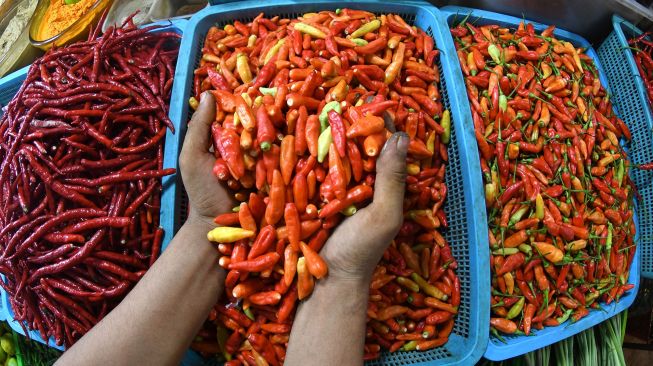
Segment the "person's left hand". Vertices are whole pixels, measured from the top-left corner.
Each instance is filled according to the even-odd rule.
[[[215,156],[209,150],[211,143],[211,124],[215,121],[216,103],[213,94],[206,92],[201,95],[200,104],[189,123],[179,160],[180,169],[185,188],[189,198],[190,210],[189,221],[197,221],[214,226],[213,218],[222,213],[229,211],[233,203],[227,191],[212,172]]]
[[[387,247],[398,232],[403,220],[403,203],[406,173],[406,157],[409,138],[404,132],[394,133],[386,143],[377,162],[377,172],[374,190],[373,202],[340,224],[328,240],[320,253],[329,266],[329,276],[355,280],[368,281],[376,265]]]

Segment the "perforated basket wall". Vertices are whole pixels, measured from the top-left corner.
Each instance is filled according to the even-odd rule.
[[[396,365],[437,363],[442,364],[473,364],[479,359],[487,344],[489,325],[489,277],[484,264],[489,260],[485,217],[478,207],[484,201],[480,176],[480,166],[469,115],[455,100],[466,97],[465,93],[457,95],[454,85],[463,85],[462,77],[453,72],[457,64],[456,54],[447,27],[436,8],[424,2],[319,1],[273,1],[265,3],[251,1],[225,4],[204,9],[190,19],[182,41],[181,52],[187,58],[178,62],[171,106],[171,118],[180,126],[177,144],[166,144],[166,153],[178,156],[189,115],[188,99],[191,94],[193,71],[199,62],[204,38],[209,28],[214,25],[222,26],[235,20],[246,22],[251,20],[262,11],[267,15],[293,18],[307,12],[348,7],[370,11],[378,14],[387,13],[399,14],[412,24],[421,28],[434,37],[437,46],[440,50],[441,89],[445,107],[452,110],[453,128],[448,152],[450,158],[446,179],[449,191],[445,208],[450,228],[444,233],[459,263],[458,274],[461,281],[461,305],[452,334],[447,345],[427,352],[399,352],[392,354],[384,354],[380,360],[369,362],[370,365]],[[176,192],[176,200],[182,200],[182,192]],[[177,229],[183,221],[176,220],[173,226]]]
[[[614,30],[604,41],[598,49],[598,56],[602,63],[612,91],[611,100],[618,107],[619,115],[631,130],[632,138],[629,154],[631,161],[636,164],[640,164],[653,161],[653,116],[645,85],[637,68],[632,52],[628,47],[628,39],[643,34],[635,26],[614,14],[612,21]],[[640,223],[639,246],[641,262],[641,276],[648,278],[653,278],[653,204],[653,172],[632,169],[631,176],[642,198],[638,211]]]
[[[1,310],[3,315],[0,318],[4,317],[14,331],[31,339],[60,350],[64,350],[63,346],[56,346],[54,339],[43,340],[37,331],[28,331],[27,334],[19,322],[14,319],[14,314],[11,307],[8,294],[0,287],[0,298],[2,302]],[[30,66],[27,66],[0,79],[0,108],[4,108],[13,98],[18,91],[26,77]],[[174,179],[169,179],[163,182],[164,193],[161,200],[160,217],[169,216],[169,214],[174,212],[173,208],[175,204],[165,192],[177,190]],[[182,34],[187,21],[185,20],[174,20],[153,23],[164,27],[155,31],[170,31]],[[165,142],[166,148],[169,143],[174,143],[173,134],[168,130],[166,137]],[[161,226],[167,234],[173,232],[174,228],[166,225],[161,218]],[[169,157],[164,155],[164,165],[172,163],[167,161]],[[178,129],[177,125],[174,129]]]
[[[628,308],[634,300],[639,286],[639,250],[637,250],[630,272],[629,282],[635,285],[634,289],[625,294],[619,302],[608,305],[602,304],[602,308],[598,310],[592,310],[588,316],[575,323],[569,321],[557,327],[547,327],[540,331],[535,331],[529,336],[505,336],[505,343],[495,337],[491,337],[484,357],[496,361],[508,359],[549,345],[576,334],[601,322]],[[477,25],[494,24],[515,29],[522,19],[495,13],[462,7],[448,6],[441,9],[449,27],[469,15],[468,21]],[[596,53],[588,42],[580,36],[557,28],[554,33],[556,38],[568,41],[578,47],[583,47],[587,49],[586,54],[595,61],[602,84],[609,90],[605,74]],[[549,26],[527,20],[526,21],[534,24],[536,31],[540,32]],[[470,106],[467,98],[458,100],[470,111]],[[638,224],[638,217],[634,217],[638,234],[643,226]],[[479,203],[478,209],[485,211],[485,201]],[[462,72],[458,64],[458,73],[462,76]],[[465,89],[464,84],[459,84],[461,89]],[[483,229],[487,232],[487,226]],[[615,111],[620,111],[615,107]]]

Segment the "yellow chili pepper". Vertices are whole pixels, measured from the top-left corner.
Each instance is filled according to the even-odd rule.
[[[577,251],[585,248],[587,244],[587,240],[581,239],[567,243],[565,246],[565,249],[574,252],[572,251]]]
[[[320,135],[318,139],[318,162],[322,163],[329,152],[329,148],[333,140],[330,126],[328,126]]]
[[[252,76],[251,71],[249,66],[249,62],[248,58],[244,53],[240,53],[237,57],[237,70],[239,74],[241,79],[244,83],[248,83],[252,81]]]
[[[545,79],[549,77],[552,73],[552,69],[548,63],[544,62],[542,62],[541,65],[542,73],[543,71],[542,79]]]
[[[411,274],[411,278],[419,287],[422,291],[428,295],[436,298],[445,302],[448,298],[446,294],[436,287],[427,282],[427,281],[415,272]]]
[[[349,217],[349,216],[353,216],[357,211],[357,210],[356,206],[352,204],[340,212],[343,214],[343,215]]]
[[[306,34],[308,34],[313,37],[316,38],[324,39],[326,38],[326,34],[320,30],[308,24],[299,22],[301,23],[295,23],[294,25],[294,29]]]
[[[570,52],[578,69],[581,73],[583,72],[583,68],[576,48],[569,42],[564,42],[564,45]]]
[[[253,47],[255,45],[257,38],[257,36],[253,34],[249,36],[248,41],[247,47]]]
[[[233,227],[218,227],[211,230],[207,235],[208,240],[213,242],[226,243],[234,242],[243,239],[252,237],[256,234],[252,231],[246,230],[241,228]]]
[[[270,49],[266,55],[264,59],[264,63],[262,64],[267,64],[270,59],[277,54],[280,48],[285,42],[285,38],[277,41],[277,43],[273,46]]]
[[[420,170],[420,168],[419,164],[409,163],[411,164],[407,164],[407,174],[413,176],[419,174]]]
[[[412,291],[413,292],[419,292],[420,289],[417,283],[405,277],[397,277],[395,280],[398,284]]]
[[[445,110],[440,121],[440,125],[443,127],[444,131],[441,136],[441,142],[445,144],[448,144],[450,140],[451,128],[450,112],[449,110]]]
[[[375,19],[363,25],[356,30],[351,34],[351,38],[357,38],[361,37],[370,32],[374,31],[380,27],[381,25],[381,21],[377,19]]]
[[[199,105],[199,101],[194,97],[190,97],[189,100],[189,104],[192,109],[195,110],[197,109]]]
[[[509,272],[503,275],[504,280],[506,284],[506,292],[510,295],[512,295],[514,291],[514,279],[511,273]]]
[[[435,132],[433,131],[428,135],[427,139],[426,144],[427,149],[432,153],[434,153],[435,145]]]
[[[542,196],[538,193],[536,197],[536,204],[535,217],[541,220],[544,218],[544,204]]]

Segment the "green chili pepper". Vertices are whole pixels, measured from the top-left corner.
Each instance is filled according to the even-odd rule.
[[[561,324],[568,320],[568,319],[572,312],[572,309],[567,309],[564,314],[556,319],[558,322],[558,324]]]
[[[511,255],[515,254],[519,252],[519,249],[517,248],[501,248],[496,250],[495,250],[491,253],[494,255],[499,255],[504,256]]]
[[[365,39],[359,38],[355,38],[350,40],[356,44],[356,45],[360,46],[364,46],[368,44],[368,43]]]
[[[418,342],[413,340],[406,343],[402,348],[403,351],[411,351],[415,350]]]
[[[507,97],[503,94],[502,93],[499,97],[499,102],[498,102],[500,110],[503,112],[506,112],[507,108]]]
[[[336,101],[332,101],[332,102],[327,103],[323,108],[319,116],[319,118],[321,125],[321,131],[323,131],[329,126],[328,121],[328,112],[332,110],[335,110],[338,114],[342,113],[340,102]],[[327,148],[328,150],[328,145]]]
[[[255,317],[250,308],[245,308],[247,309],[243,309],[243,313],[250,319],[254,321],[255,319]]]
[[[329,148],[333,140],[331,131],[331,127],[329,126],[321,133],[318,139],[318,162],[322,163],[329,152]]]
[[[608,232],[606,240],[606,251],[607,255],[606,256],[606,260],[608,265],[610,264],[610,260],[611,254],[610,256],[612,246],[612,242],[613,230],[612,224],[608,221]]]
[[[493,60],[496,64],[501,64],[501,58],[500,51],[496,45],[494,44],[490,44],[488,47],[488,52]]]
[[[623,159],[619,159],[619,163],[615,177],[616,182],[619,188],[620,187],[621,187],[625,169]]]
[[[72,5],[77,3],[81,0],[66,0],[64,1],[66,5]]]
[[[604,278],[600,280],[598,286],[596,286],[600,289],[602,289],[609,285],[612,281],[610,278]]]
[[[523,243],[518,246],[519,251],[520,251],[527,255],[527,256],[531,256],[532,254],[532,248],[530,245]]]
[[[236,206],[232,208],[232,212],[236,213],[240,211],[240,206]]]
[[[301,23],[295,23],[294,25],[294,29],[303,33],[308,34],[313,37],[322,39],[326,38],[326,34],[317,28],[316,28],[311,25],[304,23],[299,22]]]
[[[508,319],[512,319],[518,316],[522,311],[523,307],[525,303],[525,298],[521,297],[510,309],[507,314],[506,318]]]
[[[588,306],[596,300],[600,295],[601,294],[597,291],[595,292],[591,292],[589,293],[585,296],[586,306]]]
[[[221,326],[217,326],[217,333],[216,331],[217,337],[217,341],[221,352],[225,352],[225,344],[228,337],[229,336],[226,328]]]
[[[519,222],[524,215],[528,212],[530,208],[527,206],[523,206],[515,212],[511,217],[509,221],[509,225],[513,225]]]

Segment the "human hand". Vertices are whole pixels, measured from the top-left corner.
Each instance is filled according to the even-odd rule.
[[[329,266],[329,276],[348,279],[368,281],[381,256],[398,232],[403,220],[403,201],[405,188],[406,170],[406,157],[409,138],[404,132],[394,133],[386,143],[376,164],[377,172],[375,183],[373,202],[339,225],[320,253]]]
[[[213,226],[214,217],[229,210],[233,203],[227,191],[212,172],[215,156],[209,150],[211,144],[210,135],[211,125],[215,119],[216,105],[213,95],[207,92],[201,95],[200,103],[189,124],[180,155],[179,162],[183,183],[189,198],[190,212],[188,221],[195,221]]]

